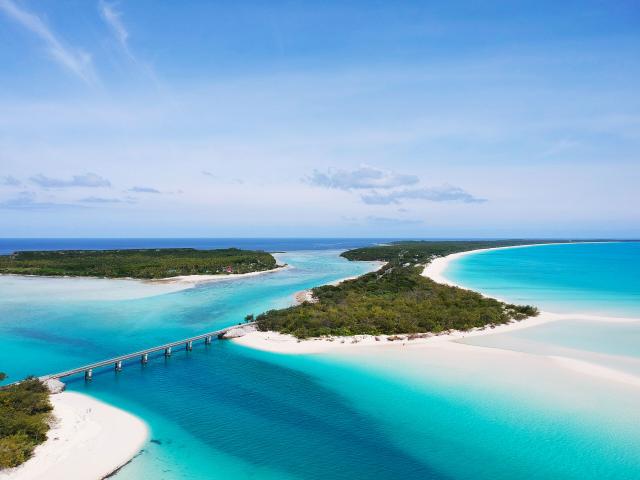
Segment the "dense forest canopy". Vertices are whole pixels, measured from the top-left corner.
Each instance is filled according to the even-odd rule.
[[[32,378],[0,389],[0,468],[14,467],[21,464],[31,457],[35,446],[45,441],[49,426],[50,414],[52,407],[49,401],[49,393],[47,389],[39,380]],[[4,374],[0,373],[0,378],[4,378]]]
[[[361,248],[344,252],[343,256],[351,260],[379,260],[388,262],[381,270],[342,283],[336,286],[323,286],[312,289],[316,302],[307,302],[285,309],[269,311],[257,317],[258,328],[263,331],[277,331],[291,334],[299,338],[338,335],[342,336],[366,334],[376,335],[387,334],[436,333],[452,329],[467,330],[475,327],[492,326],[537,315],[538,311],[535,307],[507,304],[472,291],[440,284],[421,275],[424,265],[435,257],[473,249],[534,243],[530,241],[457,242],[401,242],[385,245]]]
[[[475,240],[463,241],[459,240],[449,241],[410,241],[394,242],[390,244],[359,248],[343,252],[342,256],[350,260],[368,261],[377,260],[395,263],[408,262],[412,264],[428,264],[432,258],[470,250],[511,246],[537,244],[562,242],[557,240],[519,240]]]
[[[234,248],[213,250],[199,250],[188,248],[171,249],[86,250],[34,251],[21,251],[8,255],[0,256],[0,273],[12,274],[59,276],[86,276],[116,278],[128,277],[146,279],[164,278],[182,275],[242,273],[270,270],[276,267],[276,260],[271,254],[261,251],[243,250]]]

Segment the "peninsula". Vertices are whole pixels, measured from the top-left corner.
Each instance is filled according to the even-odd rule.
[[[346,251],[341,255],[350,260],[385,261],[385,265],[379,270],[339,284],[318,287],[311,290],[313,301],[305,301],[298,305],[283,309],[269,311],[256,317],[259,331],[272,331],[292,335],[300,339],[333,336],[419,334],[458,330],[465,331],[479,327],[500,325],[538,315],[538,309],[529,305],[514,305],[483,296],[477,292],[437,283],[421,274],[425,266],[435,258],[454,253],[485,248],[523,245],[542,242],[517,240],[513,241],[431,241],[401,242]]]
[[[267,252],[233,248],[210,250],[200,250],[189,248],[173,248],[169,249],[80,250],[34,251],[19,251],[9,255],[0,255],[0,274],[34,275],[41,276],[61,276],[148,279],[160,279],[183,276],[202,275],[218,275],[243,274],[273,270],[278,266],[275,258]]]

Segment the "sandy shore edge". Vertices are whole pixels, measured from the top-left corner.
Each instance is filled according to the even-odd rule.
[[[225,281],[251,277],[279,272],[293,267],[284,263],[283,265],[278,265],[274,268],[269,270],[257,271],[240,274],[227,274],[205,275],[188,275],[164,278],[160,279],[142,280],[143,282],[151,284],[171,284],[182,285],[186,288],[203,283],[208,283],[220,281]]]
[[[482,347],[460,343],[455,341],[465,338],[496,333],[501,333],[528,328],[550,322],[579,318],[588,321],[605,321],[614,323],[637,322],[638,318],[630,318],[577,313],[556,313],[543,311],[537,316],[492,327],[483,327],[464,332],[460,331],[451,331],[440,334],[398,335],[382,335],[378,336],[364,335],[348,337],[316,338],[301,341],[292,336],[275,332],[265,332],[255,331],[232,341],[250,348],[282,354],[320,354],[339,351],[354,352],[363,347],[371,347],[391,349],[419,349],[427,354],[429,347],[439,347],[456,350],[460,355],[471,349],[486,349]],[[589,362],[558,356],[546,356],[559,367],[604,380],[619,382],[636,387],[640,387],[640,377],[622,372]],[[449,280],[443,275],[449,263],[464,256],[484,251],[512,248],[525,248],[551,244],[533,244],[473,250],[436,258],[425,267],[423,275],[439,283],[462,288],[467,288]],[[507,355],[532,355],[520,352],[491,348],[494,353],[502,352]]]
[[[293,336],[270,331],[266,332],[256,331],[231,340],[241,345],[256,349],[275,353],[292,354],[316,354],[338,349],[372,346],[392,348],[399,346],[432,344],[436,342],[450,341],[471,336],[483,335],[495,332],[501,332],[525,328],[568,317],[564,315],[547,312],[542,312],[539,316],[498,326],[477,328],[466,332],[456,331],[450,331],[439,334],[428,333],[415,335],[381,335],[377,336],[365,335],[346,337],[314,338],[301,341]],[[426,266],[422,274],[439,283],[461,288],[465,288],[448,280],[443,274],[450,262],[463,256],[484,251],[512,248],[522,248],[548,244],[521,245],[472,250],[435,258]],[[305,290],[296,294],[296,301],[308,299]],[[385,262],[378,262],[384,265]]]
[[[0,472],[0,480],[29,480],[42,479],[52,480],[89,479],[102,479],[127,463],[139,453],[149,436],[149,429],[146,423],[134,415],[81,393],[65,392],[51,395],[54,419],[46,441],[35,449],[34,456],[21,466]]]
[[[294,294],[294,304],[300,304],[305,302],[314,303],[316,300],[313,295],[312,289],[307,289],[299,291]],[[370,271],[365,273],[369,273],[377,271],[381,269],[388,262],[380,261],[364,261],[374,267]],[[326,285],[336,286],[346,281],[352,280],[357,278],[362,275],[355,275],[353,276],[345,277],[334,281],[327,284]]]

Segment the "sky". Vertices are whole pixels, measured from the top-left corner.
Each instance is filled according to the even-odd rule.
[[[606,238],[640,238],[640,2],[636,1],[351,1],[203,1],[153,2],[149,0],[0,0],[0,236],[276,237],[299,236]]]

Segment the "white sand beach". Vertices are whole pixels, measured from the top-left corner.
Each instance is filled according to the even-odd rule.
[[[233,280],[280,272],[291,267],[285,264],[283,265],[277,265],[274,269],[261,271],[257,271],[240,274],[226,274],[204,275],[188,275],[149,280],[144,281],[147,283],[158,285],[167,284],[180,285],[184,288],[188,288],[192,286],[204,283]]]
[[[232,340],[237,343],[252,348],[275,353],[298,354],[311,354],[328,352],[333,350],[354,349],[365,347],[392,348],[447,342],[463,338],[501,332],[505,332],[529,327],[565,318],[562,314],[545,313],[535,317],[519,322],[515,322],[490,328],[475,329],[465,332],[453,331],[436,334],[429,333],[413,335],[360,335],[343,337],[339,336],[323,338],[315,338],[300,340],[291,335],[268,331],[269,332],[254,331]]]
[[[0,472],[0,480],[98,480],[107,476],[131,460],[141,450],[149,435],[149,430],[146,424],[136,416],[86,395],[74,392],[63,392],[50,396],[53,407],[54,424],[48,433],[48,439],[37,447],[32,458],[19,467]]]
[[[493,334],[510,332],[534,327],[550,322],[579,319],[614,323],[637,322],[637,318],[629,318],[569,313],[555,313],[543,311],[537,316],[503,325],[479,328],[468,331],[452,331],[435,334],[428,333],[415,335],[363,335],[348,337],[317,338],[300,340],[292,336],[275,332],[253,332],[232,340],[238,344],[268,352],[287,354],[312,354],[339,353],[349,354],[379,352],[405,352],[414,360],[416,355],[424,358],[431,357],[437,352],[451,360],[450,354],[455,353],[455,357],[460,364],[470,363],[479,354],[490,355],[511,355],[516,363],[525,358],[537,357],[544,360],[546,365],[552,365],[563,370],[603,380],[640,388],[640,377],[588,361],[554,355],[536,355],[498,348],[490,348],[460,343],[461,339]],[[452,282],[443,275],[450,262],[480,250],[468,251],[434,259],[425,269],[423,274],[437,282],[461,288],[466,288]],[[530,245],[497,248],[524,248]]]
[[[82,277],[0,274],[0,287],[11,290],[13,298],[29,297],[40,291],[43,295],[55,296],[60,300],[128,300],[166,294],[191,288],[200,284],[224,281],[229,281],[279,272],[292,267],[278,260],[278,264],[274,269],[240,274],[192,275],[152,279]]]

